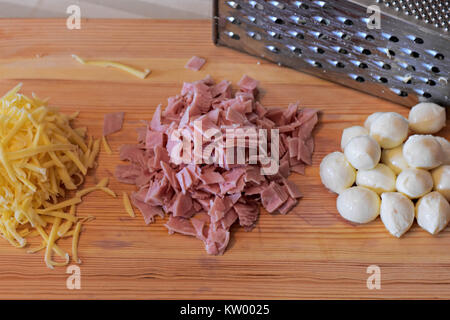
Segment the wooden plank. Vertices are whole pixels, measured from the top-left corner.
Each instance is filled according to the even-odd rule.
[[[87,125],[91,134],[101,135],[104,112],[126,111],[124,130],[109,137],[114,155],[101,154],[99,168],[90,174],[92,180],[112,175],[118,160],[118,148],[125,143],[133,143],[141,120],[150,119],[157,105],[180,91],[183,81],[198,80],[209,74],[216,80],[229,79],[235,83],[245,73],[260,80],[263,91],[263,103],[268,106],[285,106],[298,99],[303,106],[322,109],[320,124],[315,132],[317,145],[312,167],[307,168],[305,176],[292,175],[305,196],[294,210],[286,216],[272,215],[263,212],[256,228],[251,233],[233,227],[231,244],[223,257],[208,256],[198,240],[179,235],[169,236],[161,220],[150,226],[145,225],[141,216],[130,218],[123,209],[121,199],[113,200],[99,193],[89,195],[79,209],[80,215],[94,214],[97,219],[85,227],[80,239],[81,275],[81,290],[67,290],[66,285],[66,268],[51,271],[45,267],[42,254],[28,255],[25,251],[12,248],[4,241],[0,241],[0,298],[37,298],[88,299],[111,298],[143,299],[238,298],[256,299],[343,298],[450,298],[450,254],[447,248],[450,244],[450,228],[433,237],[415,225],[401,240],[390,236],[379,219],[367,225],[355,226],[340,218],[335,207],[336,196],[323,188],[318,175],[319,163],[325,154],[339,149],[341,130],[348,126],[362,124],[367,116],[376,111],[395,111],[407,116],[408,109],[344,87],[262,61],[212,44],[210,21],[116,20],[83,20],[81,30],[66,30],[65,20],[0,20],[0,95],[19,82],[24,82],[24,93],[36,92],[40,97],[50,97],[50,105],[59,107],[64,112],[82,111],[77,124]],[[152,74],[144,81],[116,70],[80,65],[70,57],[74,53],[86,58],[102,58],[116,60],[142,68],[152,68]],[[380,266],[382,274],[381,290],[368,290],[366,268],[373,264]],[[182,67],[193,54],[207,58],[208,62],[200,72],[187,71]],[[134,189],[112,179],[111,187],[118,193]],[[450,125],[440,135],[450,138]]]

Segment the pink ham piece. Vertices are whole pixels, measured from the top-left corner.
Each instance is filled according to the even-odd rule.
[[[302,195],[297,185],[287,178],[293,172],[304,174],[305,166],[311,164],[314,147],[313,131],[319,119],[317,109],[300,109],[298,101],[285,108],[266,108],[258,100],[258,81],[246,75],[238,82],[238,91],[233,95],[231,82],[224,80],[216,84],[211,77],[192,83],[184,83],[180,94],[170,98],[166,107],[158,106],[151,121],[145,122],[146,127],[138,131],[138,143],[125,145],[120,148],[120,159],[128,163],[117,165],[115,176],[120,182],[137,185],[138,191],[131,195],[132,204],[140,210],[147,224],[154,222],[156,217],[169,217],[165,225],[170,234],[175,233],[196,237],[202,242],[208,254],[219,255],[224,253],[230,240],[232,225],[239,225],[249,232],[255,227],[260,213],[260,204],[270,213],[286,214],[295,207]],[[203,154],[215,132],[225,133],[230,128],[246,130],[279,129],[279,170],[271,175],[264,175],[260,169],[268,166],[249,153],[259,148],[257,134],[247,136],[242,145],[235,147],[234,157],[241,151],[244,156],[244,163],[232,163],[232,158],[227,159],[226,150],[211,152],[207,161],[195,163],[193,155]],[[194,137],[202,137],[202,148],[195,150],[193,141]],[[200,58],[194,57],[188,64],[195,69],[200,66]],[[108,131],[115,130],[116,118],[112,116],[108,122]],[[269,139],[265,154],[270,157],[271,143]],[[189,144],[183,144],[180,139],[181,135]],[[231,148],[225,145],[223,140],[222,147]],[[251,147],[250,142],[257,144]]]
[[[261,193],[262,204],[267,211],[271,213],[283,205],[288,198],[288,196],[284,189],[276,182],[272,181],[268,187],[264,189]]]
[[[195,71],[199,71],[203,66],[206,62],[206,60],[197,56],[193,56],[187,63],[185,66],[186,69],[189,69]]]
[[[260,83],[256,80],[246,75],[245,74],[237,84],[242,91],[247,92],[253,93],[253,94],[257,93],[257,88],[259,84]]]
[[[113,133],[120,131],[122,128],[124,117],[124,112],[118,112],[114,113],[109,113],[104,115],[103,136],[107,136]]]

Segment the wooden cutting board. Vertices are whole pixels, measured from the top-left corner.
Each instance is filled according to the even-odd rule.
[[[121,199],[112,199],[99,193],[88,196],[79,209],[79,215],[96,215],[96,220],[86,225],[80,239],[81,275],[81,290],[68,290],[66,268],[46,269],[42,253],[31,255],[0,240],[0,298],[124,299],[201,299],[226,298],[230,299],[371,298],[450,298],[450,228],[433,237],[415,225],[401,240],[391,237],[379,219],[369,224],[356,226],[341,219],[335,207],[336,196],[328,192],[321,184],[318,171],[321,159],[328,153],[339,149],[341,132],[344,127],[362,124],[367,116],[376,111],[395,111],[407,116],[409,110],[374,97],[221,47],[215,47],[211,40],[211,25],[209,21],[89,20],[82,20],[81,30],[67,30],[64,20],[0,20],[0,96],[19,82],[24,82],[24,93],[50,98],[50,105],[59,107],[64,112],[82,111],[76,124],[88,126],[91,134],[101,135],[104,112],[126,111],[124,130],[109,137],[114,155],[101,154],[98,169],[89,174],[95,178],[113,175],[120,145],[135,142],[140,120],[150,119],[157,105],[180,91],[183,81],[199,80],[209,74],[216,80],[229,79],[235,83],[245,73],[260,80],[264,104],[268,106],[285,106],[299,99],[303,106],[322,109],[320,124],[315,132],[317,146],[312,167],[307,168],[305,176],[293,174],[292,179],[298,184],[305,196],[294,210],[285,216],[271,215],[263,211],[255,229],[251,233],[234,227],[229,248],[223,256],[208,256],[199,240],[185,236],[168,234],[160,219],[153,225],[145,225],[142,217],[130,218],[123,209]],[[75,53],[85,58],[117,60],[141,68],[150,68],[153,72],[147,79],[141,80],[117,70],[80,65],[70,57]],[[366,270],[371,264],[381,267],[381,290],[368,290]],[[205,57],[209,61],[199,73],[182,68],[193,54]],[[120,184],[113,177],[111,186],[117,193],[134,190],[132,186]],[[449,123],[441,134],[450,139]]]

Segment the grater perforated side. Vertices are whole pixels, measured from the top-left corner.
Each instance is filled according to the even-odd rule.
[[[400,0],[341,0],[337,1],[257,0],[214,0],[213,13],[213,36],[216,44],[231,47],[285,66],[342,84],[410,107],[421,101],[432,101],[444,106],[450,106],[450,86],[448,82],[450,71],[449,1],[430,0],[426,1]],[[375,5],[380,9],[380,28],[369,28],[369,18],[374,12],[367,7]]]

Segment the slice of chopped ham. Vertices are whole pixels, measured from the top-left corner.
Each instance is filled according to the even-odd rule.
[[[206,60],[197,56],[193,56],[187,63],[185,66],[185,68],[195,71],[199,71],[203,66],[206,62]]]
[[[109,113],[104,115],[103,136],[107,136],[113,133],[120,131],[122,128],[124,117],[124,112],[118,112],[114,113]]]
[[[189,219],[181,218],[183,217],[170,216],[169,219],[165,225],[168,229],[170,234],[174,233],[175,232],[191,236],[197,236],[197,234],[196,230],[193,225]]]
[[[178,193],[175,197],[175,200],[171,207],[171,209],[173,216],[176,216],[185,218],[189,218],[191,217],[193,213],[191,209],[192,209],[192,198],[188,195],[186,195],[182,193]]]
[[[280,185],[273,181],[272,181],[268,187],[261,193],[262,204],[267,211],[271,213],[277,209],[284,204],[284,202],[289,198],[285,191]]]
[[[236,203],[233,207],[237,214],[239,218],[239,222],[241,226],[245,227],[247,231],[251,230],[255,225],[259,215],[259,209],[257,205],[255,204],[248,204]]]
[[[257,88],[260,82],[246,75],[244,75],[238,83],[237,83],[240,89],[247,92],[256,92]]]
[[[137,185],[138,190],[131,195],[132,204],[140,210],[147,224],[154,222],[155,218],[169,216],[165,225],[170,233],[179,233],[197,238],[203,242],[207,253],[217,255],[223,254],[228,246],[232,226],[238,224],[248,232],[255,227],[260,213],[260,203],[268,212],[285,214],[293,209],[302,195],[296,184],[287,178],[293,172],[304,174],[306,164],[311,164],[314,147],[313,131],[318,121],[317,109],[299,108],[299,102],[291,104],[286,108],[265,108],[257,99],[258,81],[245,75],[238,83],[239,89],[234,95],[229,81],[224,80],[215,85],[211,77],[191,83],[184,83],[180,94],[168,99],[167,107],[158,106],[151,121],[145,123],[146,127],[138,131],[138,144],[121,146],[120,159],[129,163],[117,165],[115,176],[121,182]],[[247,135],[244,145],[233,147],[226,146],[224,141],[218,144],[227,147],[222,152],[216,151],[210,153],[211,163],[196,163],[192,161],[186,164],[181,161],[185,151],[176,134],[192,142],[195,136],[203,137],[202,146],[209,147],[212,131],[225,133],[228,129],[258,130],[263,129],[279,129],[279,168],[275,174],[264,175],[262,169],[268,167],[267,163],[263,164],[254,154],[250,157],[250,151],[257,151],[269,157],[271,150],[271,139],[267,143],[267,148],[261,149],[256,135]],[[240,151],[245,156],[245,164],[235,164],[226,156],[232,147],[235,157]],[[111,133],[117,123],[108,119],[108,129]],[[199,60],[194,57],[190,63],[192,68],[197,68]],[[191,154],[202,152],[194,149],[194,143],[191,143]]]

